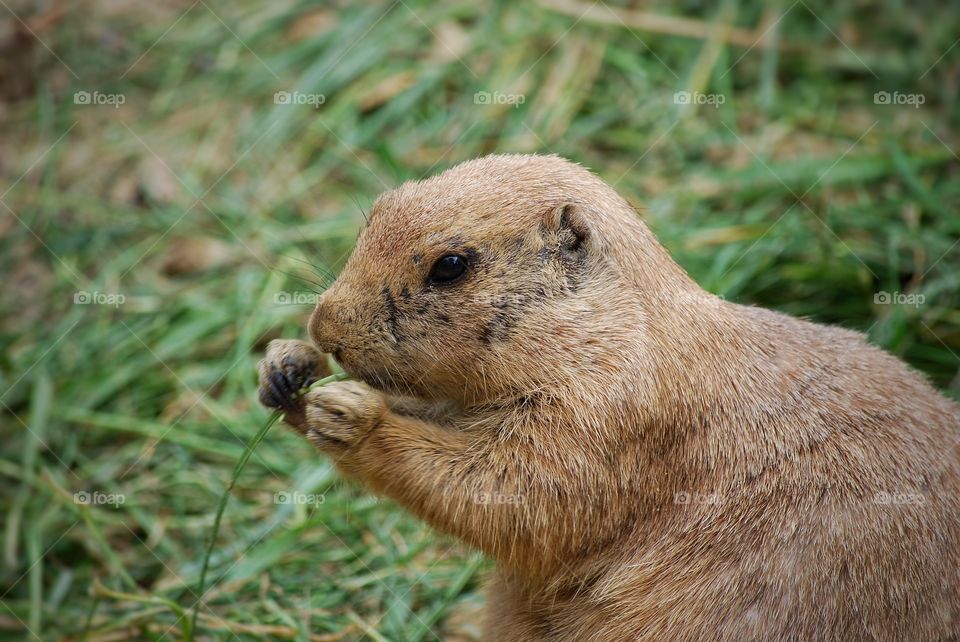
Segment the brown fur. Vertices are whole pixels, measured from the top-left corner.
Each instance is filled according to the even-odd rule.
[[[349,475],[496,559],[497,571],[489,595],[489,640],[945,640],[960,637],[960,410],[898,359],[867,343],[859,334],[717,299],[699,288],[669,256],[627,203],[592,173],[558,157],[492,156],[465,163],[426,181],[408,183],[380,197],[343,273],[317,304],[308,328],[314,341],[357,379],[313,390],[287,418]],[[435,260],[449,252],[466,255],[470,264],[466,277],[453,285],[432,285],[425,280]],[[317,356],[301,345],[304,361]]]

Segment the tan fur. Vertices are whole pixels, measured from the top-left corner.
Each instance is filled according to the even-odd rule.
[[[437,528],[455,535],[497,560],[497,571],[489,593],[489,640],[945,640],[960,637],[960,411],[915,372],[856,333],[718,299],[701,290],[663,249],[626,201],[585,169],[557,157],[492,156],[465,163],[426,181],[408,183],[380,197],[342,274],[319,302],[308,326],[313,340],[363,383],[343,382],[311,392],[289,419],[351,477],[401,504]],[[425,281],[435,260],[452,252],[471,256],[469,273],[458,283],[436,287]]]

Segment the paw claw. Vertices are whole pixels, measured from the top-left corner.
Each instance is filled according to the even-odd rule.
[[[294,386],[287,375],[279,370],[271,374],[269,378],[273,388],[273,398],[279,401],[283,407],[291,407],[295,405],[294,400],[299,389]]]

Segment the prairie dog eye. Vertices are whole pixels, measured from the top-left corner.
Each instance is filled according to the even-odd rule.
[[[430,282],[436,284],[446,284],[454,282],[463,276],[466,272],[468,266],[467,259],[463,256],[451,254],[443,256],[435,262],[431,269],[428,277]]]

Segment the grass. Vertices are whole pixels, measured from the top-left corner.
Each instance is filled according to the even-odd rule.
[[[250,458],[269,431],[283,416],[283,412],[277,411],[271,414],[262,427],[250,441],[235,465],[228,484],[218,504],[210,537],[210,542],[204,556],[200,573],[200,577],[196,594],[198,598],[194,606],[189,628],[185,630],[185,637],[191,637],[196,624],[207,586],[206,582],[210,559],[216,546],[222,517],[231,493],[239,477]],[[310,385],[311,389],[325,385],[332,382],[345,379],[346,375],[341,373],[328,376]]]
[[[849,3],[658,3],[640,9],[567,0],[493,4],[407,0],[366,5],[210,2],[125,5],[93,1],[66,9],[13,1],[1,12],[0,269],[6,276],[0,296],[0,508],[3,548],[0,576],[0,639],[172,640],[189,635],[190,609],[198,607],[195,635],[201,639],[428,640],[461,630],[454,621],[474,603],[487,563],[474,553],[337,477],[329,464],[288,431],[270,431],[235,483],[209,563],[209,591],[197,606],[204,551],[231,471],[268,415],[256,402],[255,364],[270,338],[303,336],[311,296],[328,283],[347,256],[368,204],[383,189],[493,151],[554,152],[583,162],[647,209],[643,216],[677,259],[704,287],[725,297],[859,329],[921,370],[948,395],[960,398],[960,215],[957,10],[946,1],[919,8],[889,0],[879,8]],[[274,104],[277,91],[324,95],[323,105]],[[920,106],[875,103],[876,92],[924,97]],[[74,104],[80,91],[97,92],[118,104]],[[704,97],[708,104],[676,104],[678,90]],[[476,92],[499,93],[501,104],[477,104]],[[771,37],[749,49],[746,38]],[[80,292],[99,303],[74,303]]]

